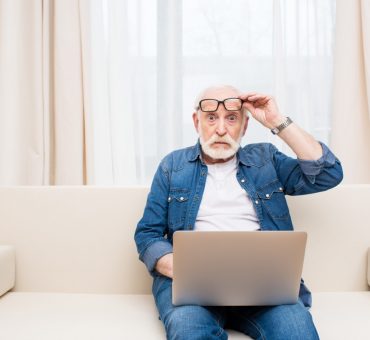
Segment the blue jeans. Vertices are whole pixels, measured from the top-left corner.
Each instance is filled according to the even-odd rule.
[[[176,306],[172,305],[172,280],[163,276],[156,274],[153,285],[153,293],[160,317],[164,324],[168,340],[188,339],[191,340],[202,339],[206,340],[217,339],[227,339],[228,337],[225,328],[234,329],[248,335],[254,339],[304,340],[319,339],[319,337],[315,327],[310,313],[300,300],[295,304],[290,305],[268,306],[236,307],[206,307],[194,305]]]

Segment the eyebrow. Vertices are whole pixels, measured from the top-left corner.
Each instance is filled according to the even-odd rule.
[[[237,110],[233,111],[227,110],[225,114],[225,116],[233,114],[235,115],[242,116],[242,112],[241,110]],[[219,114],[217,111],[207,112],[202,111],[200,112],[206,115],[212,114],[216,115],[220,115]]]

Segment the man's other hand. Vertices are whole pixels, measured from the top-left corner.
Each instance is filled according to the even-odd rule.
[[[170,253],[165,255],[158,260],[155,268],[157,272],[168,277],[172,279],[173,277],[173,253]]]

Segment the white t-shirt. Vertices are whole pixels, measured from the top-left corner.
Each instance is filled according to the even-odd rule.
[[[237,160],[235,156],[234,158],[227,162],[208,165],[208,173],[204,192],[196,220],[194,230],[199,231],[252,231],[260,229],[259,222],[252,202],[247,193],[240,185],[236,177],[237,167]]]

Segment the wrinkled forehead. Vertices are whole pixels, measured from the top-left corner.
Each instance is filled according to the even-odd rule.
[[[200,100],[207,98],[222,100],[226,98],[234,97],[238,97],[240,95],[240,91],[235,88],[231,87],[211,87],[207,89],[202,93]]]

